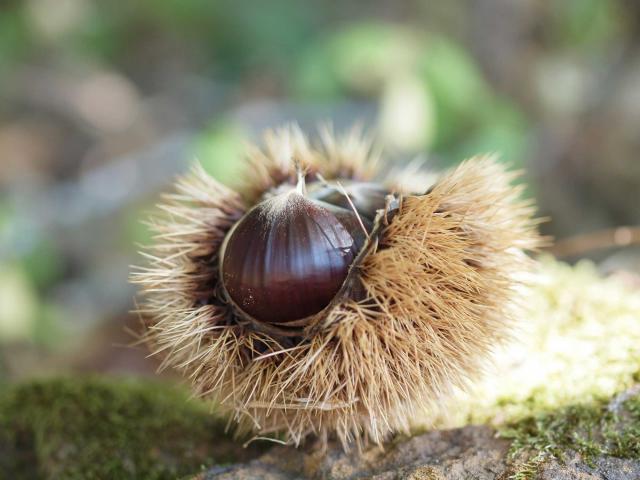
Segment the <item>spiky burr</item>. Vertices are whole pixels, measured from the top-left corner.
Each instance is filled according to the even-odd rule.
[[[532,203],[521,199],[521,187],[511,185],[516,176],[489,156],[471,158],[417,192],[403,190],[394,177],[381,179],[379,156],[355,130],[341,139],[325,129],[319,145],[312,145],[296,126],[266,133],[264,147],[250,149],[248,172],[238,192],[223,186],[198,167],[176,183],[175,193],[166,196],[161,214],[151,221],[156,243],[146,251],[147,265],[134,270],[133,281],[141,286],[140,312],[145,328],[144,338],[164,367],[173,367],[189,379],[196,394],[212,400],[237,423],[237,434],[281,434],[287,443],[297,444],[311,434],[325,438],[335,434],[345,447],[370,441],[380,444],[392,432],[408,430],[411,418],[419,411],[439,409],[455,388],[465,388],[481,373],[495,347],[508,338],[516,317],[521,273],[529,269],[532,261],[526,252],[540,246]],[[344,268],[318,260],[319,254],[335,260],[332,245],[349,253]],[[303,282],[325,277],[331,279],[317,288],[331,288],[331,295],[318,294]],[[348,192],[354,184],[369,196],[361,202]],[[254,290],[265,305],[245,305]],[[287,288],[302,307],[285,305]],[[256,214],[255,209],[281,209],[269,217]],[[308,189],[296,193],[302,173]],[[310,215],[311,219],[281,218],[280,215]],[[316,303],[306,306],[301,291]],[[232,259],[224,260],[224,252],[233,251]],[[233,231],[242,231],[242,239],[235,239]]]

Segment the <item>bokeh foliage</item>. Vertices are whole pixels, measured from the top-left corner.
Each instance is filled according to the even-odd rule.
[[[360,119],[386,144],[389,163],[423,159],[430,168],[448,167],[473,154],[493,151],[514,168],[524,167],[535,150],[546,160],[548,146],[555,147],[557,138],[536,137],[538,130],[573,132],[575,123],[558,121],[557,112],[544,110],[533,80],[520,90],[504,81],[482,54],[492,43],[494,31],[473,36],[479,6],[457,0],[438,6],[422,2],[390,6],[385,2],[302,2],[295,0],[184,0],[120,2],[89,0],[8,0],[0,6],[0,279],[9,300],[0,305],[0,347],[12,353],[0,356],[0,377],[4,369],[22,377],[33,372],[15,352],[30,352],[33,366],[42,351],[55,356],[87,344],[85,337],[108,324],[118,329],[132,306],[133,291],[125,286],[128,265],[135,262],[137,245],[149,242],[149,233],[141,223],[171,179],[197,159],[222,182],[237,182],[245,140],[255,140],[261,129],[298,118],[308,130],[328,119],[341,126]],[[572,80],[587,66],[600,78],[635,30],[630,6],[619,0],[573,0],[532,6],[522,25],[522,41],[528,41],[527,58],[508,58],[510,69],[532,78],[548,63]],[[86,196],[50,214],[46,207],[82,188],[86,174],[118,164],[137,174],[104,180],[127,194],[116,204],[94,205],[92,214],[82,218]],[[91,118],[108,111],[113,97],[132,112],[125,124],[104,122],[92,123]],[[185,145],[161,162],[152,150],[183,135]],[[593,150],[588,145],[566,161],[578,172],[600,171],[583,167],[579,159]],[[559,82],[555,100],[571,96],[574,84]],[[533,187],[528,191],[556,206],[564,202]],[[151,162],[135,167],[139,157],[151,151]],[[618,158],[597,153],[604,164]],[[163,167],[164,177],[148,180]],[[571,177],[566,191],[580,183]],[[607,133],[597,123],[593,131]]]

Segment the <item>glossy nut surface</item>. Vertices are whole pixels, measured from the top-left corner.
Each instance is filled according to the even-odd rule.
[[[229,296],[240,309],[257,320],[269,323],[283,323],[304,318],[319,312],[328,305],[338,292],[346,277],[350,266],[364,242],[365,235],[354,212],[321,202],[311,200],[296,192],[291,192],[266,200],[247,213],[230,233],[222,256],[222,279]]]

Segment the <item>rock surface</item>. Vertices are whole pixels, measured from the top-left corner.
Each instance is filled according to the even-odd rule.
[[[551,460],[542,464],[540,467],[538,479],[543,480],[635,480],[640,479],[640,459],[635,460],[606,457],[599,458],[594,461],[592,466],[588,466],[578,455],[569,456],[563,464],[555,460]]]
[[[509,441],[497,438],[493,430],[483,426],[469,426],[464,428],[430,432],[407,439],[399,439],[384,450],[373,448],[366,451],[359,457],[356,452],[345,454],[334,444],[323,454],[312,446],[299,450],[286,447],[275,447],[260,457],[248,463],[215,468],[197,476],[192,480],[292,480],[305,479],[350,480],[360,479],[385,480],[506,480],[512,477],[525,461],[514,463],[508,457]],[[607,457],[599,458],[590,466],[576,454],[571,454],[564,464],[554,459],[541,463],[538,474],[532,473],[518,478],[539,478],[545,480],[567,480],[571,479],[592,480],[640,480],[640,460],[627,460]]]

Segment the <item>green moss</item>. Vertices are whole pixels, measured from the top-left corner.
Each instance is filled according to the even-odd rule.
[[[449,418],[438,420],[437,427],[449,427],[471,423],[487,423],[496,428],[501,436],[512,440],[511,453],[516,471],[511,478],[518,480],[533,479],[541,464],[551,457],[562,459],[568,450],[576,451],[589,462],[600,455],[640,459],[640,397],[616,396],[640,381],[640,291],[630,289],[612,279],[602,279],[591,264],[582,263],[574,267],[544,259],[528,293],[520,340],[497,355],[497,366],[475,390],[451,405]],[[172,478],[193,473],[202,467],[237,459],[238,450],[245,458],[253,454],[222,438],[223,425],[209,414],[207,407],[197,401],[187,401],[184,392],[155,383],[90,379],[86,380],[50,380],[9,388],[0,394],[0,478],[49,478],[82,479]],[[417,430],[424,429],[424,424],[416,423]]]
[[[622,458],[640,458],[640,395],[623,401],[616,409],[611,409],[612,399],[603,398],[584,403],[564,407],[556,410],[538,413],[501,427],[498,432],[501,437],[512,440],[509,454],[512,459],[524,457],[530,460],[520,465],[512,478],[519,480],[534,479],[540,465],[550,457],[563,461],[567,451],[577,452],[588,465],[593,465],[593,461],[599,456],[610,456]]]
[[[487,423],[498,426],[537,414],[613,396],[629,388],[640,380],[640,323],[637,318],[640,307],[640,291],[629,288],[613,278],[602,278],[591,263],[585,262],[572,266],[544,258],[536,275],[530,279],[531,287],[524,292],[526,306],[515,341],[496,352],[495,366],[487,368],[487,376],[466,394],[460,394],[449,410],[454,414],[438,420],[437,425],[443,427],[460,426],[472,423]]]
[[[209,413],[208,408],[200,402],[188,399],[182,391],[153,382],[128,380],[112,380],[89,378],[43,380],[8,388],[0,394],[0,478],[95,479],[168,479],[195,472],[206,466],[233,461],[241,448],[223,438],[224,424]],[[250,453],[245,451],[241,455],[245,456]]]
[[[623,407],[628,418],[628,423],[622,428],[618,428],[616,424],[610,424],[603,432],[607,442],[609,454],[616,457],[629,458],[640,458],[640,395],[626,401]]]
[[[496,365],[472,391],[459,396],[450,406],[447,417],[436,419],[438,428],[484,423],[494,426],[503,437],[513,439],[512,454],[518,470],[510,477],[519,480],[534,478],[539,466],[550,457],[562,458],[562,454],[571,448],[588,460],[600,455],[640,458],[640,420],[638,407],[640,400],[629,399],[624,405],[625,418],[623,423],[607,408],[613,398],[640,382],[640,290],[627,287],[614,278],[602,278],[593,264],[584,261],[573,267],[545,257],[541,262],[539,270],[531,279],[531,288],[524,291],[526,308],[519,326],[519,337],[510,345],[496,352]]]

